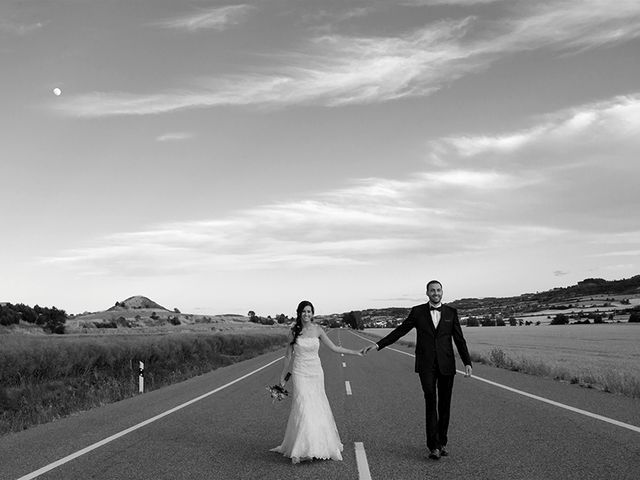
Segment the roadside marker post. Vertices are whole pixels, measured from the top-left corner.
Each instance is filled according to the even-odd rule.
[[[139,361],[139,393],[144,393],[144,363],[141,361]]]

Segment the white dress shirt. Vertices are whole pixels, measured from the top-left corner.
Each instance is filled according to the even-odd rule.
[[[433,324],[435,328],[437,328],[441,317],[441,312],[437,310],[430,310],[430,312]],[[442,302],[436,305],[432,305],[430,302],[430,307],[432,306],[436,308],[438,308],[442,306]]]

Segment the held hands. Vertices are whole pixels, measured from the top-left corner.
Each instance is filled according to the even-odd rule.
[[[465,375],[463,375],[467,378],[470,378],[472,375],[472,366],[470,365],[465,365]]]
[[[368,354],[371,350],[377,350],[377,345],[375,344],[373,344],[363,348],[360,352],[364,355]]]

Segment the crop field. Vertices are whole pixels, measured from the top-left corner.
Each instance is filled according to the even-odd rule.
[[[613,323],[600,325],[551,325],[507,327],[463,327],[463,332],[473,359],[480,362],[536,375],[546,376],[626,395],[640,399],[640,324]],[[380,337],[386,335],[392,329],[366,329],[367,333]],[[415,345],[416,333],[413,329],[402,340]]]

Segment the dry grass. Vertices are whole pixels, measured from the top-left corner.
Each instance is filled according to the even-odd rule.
[[[463,327],[463,331],[474,361],[531,374],[553,378],[640,399],[640,371],[637,367],[640,361],[640,325],[617,324],[551,326],[547,325],[522,327]],[[367,332],[377,336],[384,336],[391,329],[368,329]],[[403,338],[406,342],[415,343],[415,330]]]
[[[138,362],[145,362],[145,389],[152,390],[284,346],[288,337],[288,329],[261,327],[220,332],[148,333],[131,334],[67,335],[0,335],[0,434],[16,431],[79,411],[122,399],[137,394]]]

